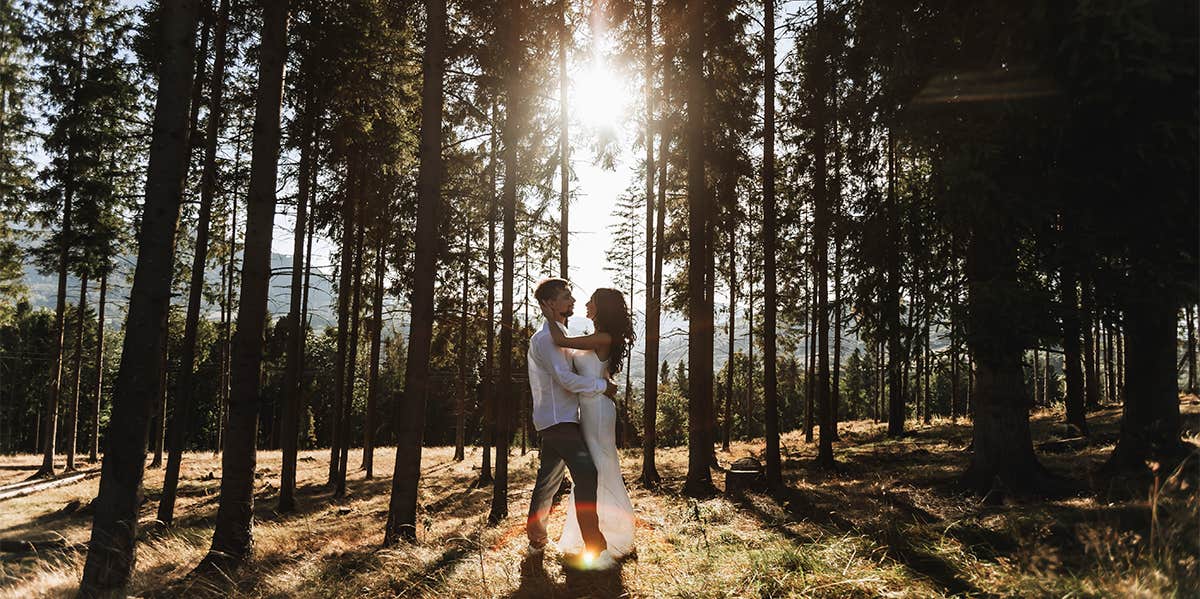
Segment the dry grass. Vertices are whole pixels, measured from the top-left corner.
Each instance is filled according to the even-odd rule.
[[[1200,592],[1200,499],[1195,456],[1172,480],[1166,471],[1158,473],[1157,519],[1152,526],[1151,477],[1103,479],[1093,474],[1113,446],[1119,410],[1111,409],[1092,415],[1093,435],[1088,445],[1060,444],[1040,454],[1050,470],[1073,477],[1068,491],[1050,499],[1020,499],[1003,506],[987,506],[957,490],[954,478],[967,461],[968,425],[938,420],[899,440],[885,439],[882,426],[868,422],[844,423],[836,452],[842,468],[831,474],[812,469],[815,448],[794,432],[783,439],[787,493],[690,500],[679,493],[686,470],[685,448],[664,449],[657,454],[665,488],[655,492],[629,485],[638,516],[638,559],[626,562],[617,574],[573,573],[549,558],[540,566],[522,562],[524,514],[536,467],[536,452],[513,452],[509,501],[511,516],[498,527],[485,526],[491,490],[469,488],[478,473],[479,449],[468,449],[466,462],[453,462],[451,447],[425,450],[417,544],[381,550],[394,450],[381,448],[375,456],[377,479],[364,480],[362,471],[352,471],[348,498],[334,503],[324,487],[328,451],[303,452],[299,466],[299,513],[280,516],[272,511],[279,467],[278,452],[260,452],[254,558],[229,581],[195,580],[187,576],[208,547],[221,464],[210,452],[185,455],[175,527],[166,532],[148,526],[138,549],[137,573],[129,591],[142,596],[229,595],[247,597],[699,597],[1186,596]],[[65,514],[61,509],[75,499],[86,505],[98,488],[98,478],[0,503],[0,537],[26,539],[66,538],[70,543],[86,542],[91,520],[85,509]],[[68,550],[39,554],[2,554],[0,597],[70,596],[82,571],[82,551]],[[1033,418],[1036,443],[1068,435],[1058,414],[1040,413]],[[5,483],[29,475],[41,461],[33,455],[0,458]],[[147,472],[143,525],[152,524],[162,472]],[[1200,408],[1185,401],[1185,429],[1192,442],[1200,441]],[[762,451],[760,443],[738,443],[718,456],[723,463]],[[622,462],[629,481],[640,471],[640,450],[626,450]],[[563,510],[556,510],[550,530],[560,530]]]

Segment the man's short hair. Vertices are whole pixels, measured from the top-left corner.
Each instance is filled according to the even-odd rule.
[[[535,290],[534,296],[539,302],[552,300],[563,290],[570,288],[570,284],[567,280],[560,278],[547,278],[539,282]]]

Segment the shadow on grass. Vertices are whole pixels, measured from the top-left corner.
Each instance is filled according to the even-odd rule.
[[[735,503],[766,526],[795,543],[808,544],[812,539],[789,530],[784,523],[806,520],[823,529],[827,536],[836,537],[849,533],[862,534],[881,544],[889,558],[905,566],[916,575],[928,579],[946,593],[952,595],[977,594],[981,591],[968,581],[951,562],[917,546],[910,535],[906,534],[893,519],[881,526],[860,526],[840,513],[843,503],[835,494],[819,491],[803,491],[789,486],[768,497],[789,517],[783,522],[754,503],[749,496],[738,496],[734,498]]]
[[[509,599],[552,599],[581,597],[615,599],[626,597],[628,593],[622,578],[623,564],[619,564],[616,568],[606,571],[586,571],[563,567],[565,581],[559,582],[546,573],[543,555],[524,557],[520,564],[520,577],[519,586],[510,594],[505,596]]]

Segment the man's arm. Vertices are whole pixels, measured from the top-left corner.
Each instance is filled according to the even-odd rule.
[[[565,357],[548,336],[532,340],[531,347],[542,366],[547,369],[559,384],[569,391],[575,393],[605,393],[610,383],[604,379],[579,375],[573,372]]]

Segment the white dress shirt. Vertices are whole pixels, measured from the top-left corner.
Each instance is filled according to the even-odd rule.
[[[548,320],[540,330],[531,337],[527,357],[528,372],[532,398],[532,419],[536,430],[540,431],[560,423],[578,421],[579,402],[578,395],[582,393],[602,393],[608,388],[606,379],[578,375],[571,367],[571,349],[557,346],[554,342],[549,330],[551,324]],[[553,323],[566,330],[561,323]]]

